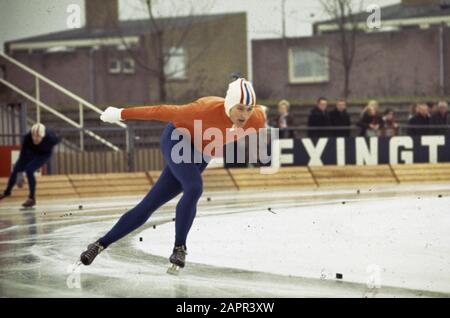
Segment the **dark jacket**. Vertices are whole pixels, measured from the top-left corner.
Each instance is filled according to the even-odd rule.
[[[428,116],[424,117],[418,113],[411,117],[408,121],[408,125],[419,126],[429,127],[430,123],[430,117]],[[408,135],[429,135],[431,132],[429,128],[418,128],[410,127],[412,128],[408,128]]]
[[[388,136],[386,137],[397,136],[399,132],[399,130],[398,125],[395,118],[390,120],[387,120],[384,116],[383,119],[383,123],[382,136]]]
[[[332,127],[333,126],[337,126],[335,127],[343,126],[347,126],[347,127],[351,126],[351,122],[350,117],[346,110],[342,111],[342,112],[338,110],[336,108],[330,112],[329,115]],[[351,132],[350,129],[346,130],[338,129],[340,130],[335,130],[333,131],[333,135],[337,137],[349,137]]]
[[[367,112],[363,114],[363,115],[359,122],[356,124],[361,128],[360,135],[361,136],[366,136],[368,130],[371,129],[369,125],[372,124],[377,124],[379,125],[379,129],[381,129],[384,127],[384,123],[381,116],[378,114],[373,115],[375,116],[370,116]]]
[[[443,126],[450,125],[450,114],[448,113],[447,112],[444,116],[439,112],[432,114],[430,121],[430,124],[433,125]],[[433,134],[441,135],[450,134],[450,128],[444,129],[446,128],[433,128],[432,130]]]
[[[283,128],[281,124],[283,120],[288,128],[293,128],[294,124],[294,119],[292,115],[288,114],[285,116],[278,115],[275,120],[275,124],[274,126],[279,129],[279,138],[283,139],[284,138],[294,138],[294,131]]]
[[[46,128],[46,133],[44,137],[39,145],[35,145],[32,139],[31,132],[27,133],[24,137],[22,143],[21,155],[23,153],[29,155],[50,155],[54,146],[60,142],[60,138],[59,138],[50,130]]]
[[[327,112],[323,112],[317,107],[316,107],[311,110],[308,120],[308,127],[327,127],[331,126],[331,122],[329,116]],[[312,130],[308,130],[308,136],[311,137],[326,137],[331,135],[333,133],[328,130],[318,130],[310,129]]]

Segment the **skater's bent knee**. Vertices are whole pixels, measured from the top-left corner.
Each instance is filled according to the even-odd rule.
[[[195,182],[197,183],[190,183],[184,186],[183,189],[185,193],[188,193],[193,196],[197,196],[200,197],[203,191],[203,184],[201,183]]]

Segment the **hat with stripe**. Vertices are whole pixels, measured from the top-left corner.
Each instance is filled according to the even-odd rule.
[[[244,78],[240,78],[230,83],[225,99],[225,110],[228,116],[230,116],[230,112],[233,107],[238,104],[244,105],[248,107],[256,106],[256,96],[252,84]]]
[[[31,132],[33,135],[37,135],[43,138],[44,136],[45,138],[45,127],[44,125],[40,123],[35,123],[31,128]]]

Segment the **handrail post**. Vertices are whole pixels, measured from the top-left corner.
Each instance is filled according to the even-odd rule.
[[[37,77],[35,77],[35,91],[37,104],[36,102],[36,119],[37,123],[39,123],[41,122],[40,109],[40,103],[39,105],[40,99],[40,85],[39,78]]]
[[[22,136],[26,134],[27,130],[27,106],[26,102],[22,102],[21,104],[20,102],[20,119],[19,123],[20,135]]]
[[[33,76],[41,81],[42,81],[71,98],[79,102],[84,104],[84,106],[100,114],[102,113],[102,110],[68,90],[51,80],[18,61],[11,57],[1,52],[0,51],[0,56],[8,61],[13,64],[17,66]],[[126,128],[126,125],[124,123],[118,122],[117,125],[123,128]]]
[[[84,113],[83,104],[81,103],[79,103],[79,122],[81,130],[80,131],[80,147],[81,151],[84,151]]]
[[[126,146],[127,158],[128,172],[134,172],[135,170],[135,160],[134,156],[135,150],[135,134],[134,129],[130,126],[132,125],[128,125],[125,131],[126,133]]]

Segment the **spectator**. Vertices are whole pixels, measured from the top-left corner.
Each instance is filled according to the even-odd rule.
[[[294,125],[293,123],[293,119],[292,115],[289,114],[290,103],[286,100],[281,100],[278,104],[278,117],[277,115],[275,126],[279,129],[279,133],[280,139],[289,138],[294,138],[294,131],[286,129],[290,128]]]
[[[378,101],[374,100],[369,100],[369,101],[367,105],[367,106],[372,107],[374,108],[376,113],[378,114],[380,113],[379,109],[379,105]]]
[[[321,96],[317,101],[317,106],[312,109],[309,116],[308,121],[308,128],[315,127],[330,127],[331,125],[330,119],[327,110],[327,99]],[[329,131],[322,129],[318,130],[312,129],[308,129],[308,137],[327,137],[330,133]]]
[[[361,128],[360,136],[364,136],[368,137],[377,136],[380,134],[380,131],[383,127],[383,121],[378,111],[378,103],[372,99],[368,104],[363,111],[361,115],[361,118],[357,125]]]
[[[383,125],[382,136],[394,136],[398,135],[398,127],[399,127],[395,117],[394,111],[392,109],[388,108],[389,109],[386,109],[382,118],[383,120]]]
[[[425,104],[427,104],[429,111],[430,117],[436,110],[436,104],[433,102],[428,102]]]
[[[415,115],[408,120],[408,125],[414,127],[409,127],[408,130],[408,135],[425,135],[429,134],[429,129],[426,127],[429,127],[430,123],[429,106],[425,103],[418,103],[416,108],[417,112]]]
[[[350,117],[346,110],[346,101],[342,99],[339,99],[336,104],[336,107],[329,114],[331,125],[335,127],[342,127],[342,128],[346,127],[349,129],[338,129],[334,131],[334,136],[339,137],[350,137],[350,130],[351,122]]]
[[[417,112],[417,105],[418,104],[414,103],[412,105],[411,103],[410,110],[410,111],[408,115],[408,120],[415,116]]]
[[[446,126],[450,125],[450,116],[448,110],[448,104],[446,101],[442,100],[438,103],[437,111],[435,113],[431,115],[431,120],[430,118],[431,125],[440,126]],[[433,128],[433,133],[438,135],[445,134],[443,135],[450,133],[450,132],[449,128],[435,128],[434,130]]]

